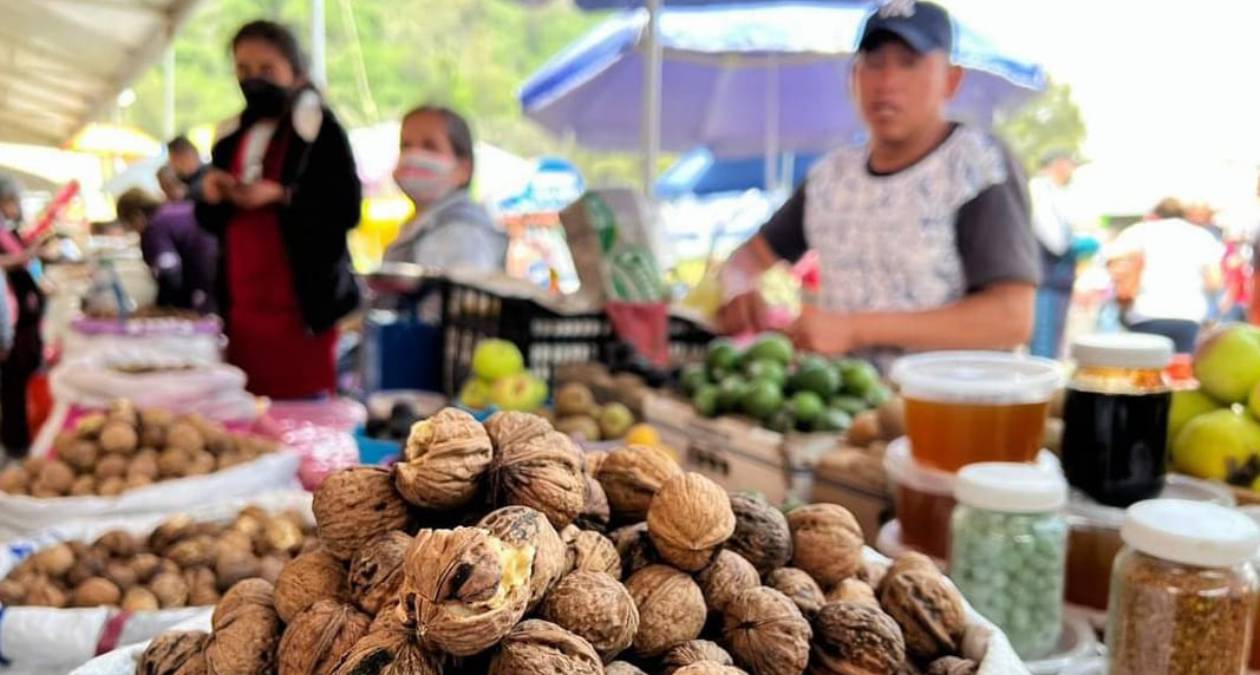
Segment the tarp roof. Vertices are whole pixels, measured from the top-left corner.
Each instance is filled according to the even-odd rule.
[[[191,10],[201,0],[0,0],[0,141],[54,145],[61,145],[84,125],[109,109],[119,93],[159,58]]]

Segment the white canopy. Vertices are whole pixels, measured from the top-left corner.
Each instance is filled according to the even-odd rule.
[[[55,145],[62,145],[84,125],[106,111],[120,93],[160,57],[191,10],[201,0],[0,0],[0,141]]]

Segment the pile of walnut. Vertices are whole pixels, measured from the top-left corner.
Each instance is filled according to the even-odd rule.
[[[414,427],[401,460],[392,470],[360,466],[331,475],[314,496],[314,508],[321,547],[293,560],[274,583],[250,579],[229,590],[214,612],[211,632],[168,633],[155,640],[140,659],[137,673],[254,673],[360,675],[565,675],[655,673],[694,675],[905,674],[968,675],[978,664],[958,658],[965,626],[964,601],[930,561],[917,555],[898,560],[887,572],[864,565],[860,529],[849,511],[829,503],[798,507],[786,516],[759,498],[729,494],[701,475],[685,473],[660,450],[635,446],[583,456],[568,438],[534,415],[501,412],[483,426],[463,412],[449,409]]]
[[[89,495],[113,496],[160,481],[207,474],[250,461],[277,448],[274,442],[259,437],[229,433],[219,424],[196,415],[178,416],[163,410],[138,410],[127,401],[117,401],[105,412],[88,415],[80,420],[73,431],[62,432],[54,442],[54,458],[29,458],[20,465],[13,465],[0,472],[0,492],[44,498]]]
[[[76,607],[116,606],[131,612],[218,604],[221,593],[244,579],[259,577],[275,580],[292,558],[317,542],[301,514],[288,512],[271,515],[255,507],[246,507],[230,524],[195,522],[186,516],[176,516],[163,523],[146,537],[119,530],[108,531],[93,542],[69,541],[39,550],[14,568],[0,584],[0,603],[7,606]]]

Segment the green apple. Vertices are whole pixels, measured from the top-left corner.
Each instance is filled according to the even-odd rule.
[[[598,419],[602,437],[609,440],[622,438],[634,423],[635,419],[633,413],[624,405],[618,402],[613,402],[604,406],[600,412]]]
[[[1168,435],[1170,441],[1175,440],[1182,428],[1195,417],[1222,408],[1221,404],[1200,390],[1180,390],[1173,393],[1169,416]],[[1253,392],[1251,400],[1253,412],[1256,408],[1257,395]]]
[[[1260,424],[1240,410],[1222,409],[1199,415],[1185,424],[1176,437],[1172,450],[1172,460],[1176,469],[1193,476],[1211,480],[1224,481],[1236,470],[1246,465],[1260,450]]]
[[[1205,393],[1226,404],[1245,402],[1260,379],[1260,331],[1250,326],[1235,324],[1216,331],[1206,340],[1200,344],[1195,354],[1194,373]]]
[[[501,378],[495,382],[491,391],[491,402],[502,410],[511,411],[531,412],[539,408],[546,398],[547,386],[542,381],[531,373],[525,372]]]
[[[477,410],[486,408],[491,404],[492,383],[474,377],[466,381],[460,391],[459,398],[460,403],[467,408]]]
[[[472,362],[472,368],[477,377],[492,382],[511,376],[519,374],[524,370],[524,359],[522,353],[516,345],[506,340],[493,338],[483,340],[478,343],[474,351]]]

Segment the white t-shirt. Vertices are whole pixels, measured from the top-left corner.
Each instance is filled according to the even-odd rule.
[[[1209,315],[1205,274],[1220,266],[1224,253],[1224,246],[1205,229],[1178,218],[1136,223],[1123,231],[1112,244],[1111,257],[1140,252],[1144,257],[1140,289],[1127,318],[1132,323],[1160,319],[1176,319],[1201,322]]]

